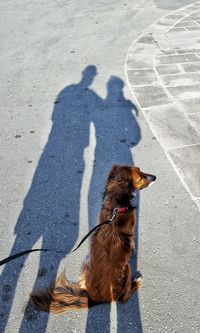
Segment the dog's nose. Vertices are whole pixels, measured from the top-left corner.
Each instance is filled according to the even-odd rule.
[[[156,176],[152,175],[147,175],[147,179],[151,182],[154,182],[156,180]]]

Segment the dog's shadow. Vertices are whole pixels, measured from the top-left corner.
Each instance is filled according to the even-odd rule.
[[[63,254],[47,254],[41,251],[37,277],[33,288],[49,285],[52,279],[57,273],[60,262],[74,246],[78,238],[79,230],[80,193],[85,169],[84,150],[89,145],[90,123],[94,124],[96,136],[95,162],[88,196],[89,212],[89,230],[95,225],[102,198],[103,185],[109,170],[113,164],[133,165],[131,150],[140,140],[140,128],[135,117],[136,109],[135,105],[125,98],[123,92],[124,82],[117,77],[111,77],[108,82],[108,93],[106,99],[100,98],[90,87],[97,73],[95,66],[89,66],[85,68],[80,82],[66,87],[60,92],[56,99],[52,116],[52,127],[48,140],[37,166],[29,191],[25,197],[23,207],[16,224],[14,232],[16,236],[10,255],[33,247],[38,240],[42,239],[42,248],[52,248],[63,251]],[[25,256],[5,265],[0,278],[1,294],[0,332],[4,333],[14,299],[19,278],[27,257]],[[118,332],[142,332],[138,296],[136,292],[126,305],[117,304],[117,322]],[[90,309],[88,313],[86,332],[110,332],[110,305],[104,304]],[[25,306],[24,315],[19,332],[24,333],[32,332],[33,325],[37,325],[37,331],[42,333],[46,331],[48,320],[48,313],[36,312],[29,303]],[[133,268],[137,271],[137,254],[133,258]],[[138,236],[136,231],[136,245]]]

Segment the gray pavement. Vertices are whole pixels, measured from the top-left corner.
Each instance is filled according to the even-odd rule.
[[[180,178],[185,187],[200,210],[200,128],[199,124],[200,118],[200,99],[199,95],[200,83],[200,44],[199,40],[200,20],[200,2],[195,3],[182,8],[164,16],[148,28],[137,40],[130,48],[126,60],[126,71],[130,87],[154,134],[159,141]]]
[[[199,332],[200,303],[199,286],[199,213],[157,140],[158,136],[152,133],[142,112],[136,113],[136,98],[132,97],[124,73],[124,63],[128,49],[134,40],[156,21],[167,14],[174,15],[174,11],[191,3],[187,0],[171,1],[166,0],[106,1],[97,2],[88,0],[71,2],[42,0],[38,2],[33,1],[15,0],[0,3],[1,33],[1,76],[0,99],[1,113],[0,150],[1,176],[0,180],[1,196],[0,249],[1,259],[15,252],[34,247],[50,247],[66,251],[63,256],[52,254],[32,254],[0,268],[0,332],[12,333],[93,332],[143,333],[176,332]],[[138,199],[139,207],[136,234],[136,252],[132,261],[133,271],[140,270],[143,276],[143,288],[126,304],[101,305],[88,311],[70,312],[63,316],[57,316],[35,311],[27,301],[32,288],[48,285],[53,277],[65,268],[70,279],[77,280],[83,258],[88,253],[88,243],[72,255],[66,256],[84,234],[95,224],[106,174],[113,163],[136,164],[146,171],[157,175],[156,185],[143,192]],[[166,25],[164,21],[154,33],[162,32]],[[146,73],[146,80],[153,75],[151,71]],[[177,69],[176,63],[171,65],[172,71]],[[159,65],[161,73],[166,67]],[[137,60],[143,62],[140,54]],[[148,56],[145,61],[152,58]]]

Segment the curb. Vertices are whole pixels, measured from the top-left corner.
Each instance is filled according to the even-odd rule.
[[[183,184],[200,211],[200,172],[199,172],[200,156],[200,115],[200,44],[198,35],[200,31],[200,0],[197,3],[183,7],[164,16],[148,27],[133,43],[128,50],[125,62],[125,74],[128,85],[138,107],[142,112],[152,132],[157,139],[180,179]]]

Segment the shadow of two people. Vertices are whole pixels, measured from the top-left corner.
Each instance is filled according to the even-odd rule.
[[[43,283],[48,284],[58,270],[60,262],[70,251],[76,243],[79,233],[80,193],[85,165],[83,156],[84,150],[89,144],[90,124],[94,124],[96,137],[95,158],[88,196],[89,215],[89,229],[96,224],[96,217],[100,206],[104,183],[107,174],[112,164],[133,164],[131,150],[140,140],[140,128],[133,113],[136,109],[135,105],[125,98],[123,92],[124,83],[120,78],[113,76],[109,79],[107,86],[108,91],[107,96],[104,100],[93,91],[90,87],[97,73],[96,67],[91,65],[85,68],[80,82],[66,87],[57,96],[52,116],[52,127],[47,142],[37,166],[29,191],[25,197],[23,207],[16,224],[14,232],[16,236],[10,255],[32,247],[42,237],[42,248],[49,247],[63,251],[63,254],[49,255],[41,251],[37,278],[35,282],[34,288],[41,284],[41,278]],[[26,259],[25,255],[14,262],[10,262],[5,266],[0,278],[2,289],[2,303],[0,331],[4,332],[13,301],[19,276]],[[142,331],[139,310],[138,296],[136,294],[127,306],[118,306],[118,331],[128,332],[127,327],[127,322],[135,321],[138,333]],[[109,319],[110,305],[105,305],[89,310],[86,332],[109,332],[110,317]],[[32,331],[32,321],[37,321],[37,332],[45,332],[48,321],[48,314],[40,314],[32,310],[28,302],[19,332],[27,333]],[[134,269],[137,270],[137,259],[135,254],[134,261]],[[136,232],[136,249],[137,247],[137,230]],[[131,313],[131,318],[127,319],[129,313]],[[137,332],[133,330],[134,323],[131,332]]]

